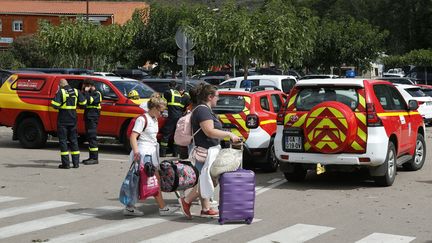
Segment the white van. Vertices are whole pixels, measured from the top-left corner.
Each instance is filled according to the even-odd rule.
[[[255,75],[253,76],[248,76],[247,79],[251,81],[253,87],[247,87],[248,81],[245,81],[243,76],[235,78],[229,79],[219,84],[219,88],[251,88],[257,86],[274,86],[281,90],[285,93],[288,94],[295,84],[296,84],[297,80],[294,76],[284,75]]]

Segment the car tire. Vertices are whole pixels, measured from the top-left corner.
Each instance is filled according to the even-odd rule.
[[[379,186],[384,186],[382,187],[390,186],[392,185],[394,181],[396,176],[397,162],[397,156],[395,147],[394,143],[390,141],[388,145],[388,149],[386,159],[383,165],[386,167],[386,171],[384,175],[374,177],[374,179],[375,183]]]
[[[291,172],[284,172],[285,179],[291,182],[300,182],[305,180],[307,172],[307,170],[300,165],[298,164],[294,166],[294,170]]]
[[[266,162],[267,162],[263,168],[265,172],[276,172],[279,166],[279,161],[276,156],[275,154],[274,147],[274,138],[271,138],[270,144],[268,150],[267,149]]]
[[[425,161],[426,155],[426,145],[425,140],[423,135],[419,133],[417,136],[415,152],[411,160],[410,160],[402,165],[405,169],[411,171],[415,171],[420,170],[423,166]]]
[[[20,122],[17,127],[17,131],[18,139],[23,148],[29,148],[33,149],[37,148],[41,148],[45,146],[47,141],[48,136],[45,131],[43,126],[39,120],[35,118],[26,118]]]

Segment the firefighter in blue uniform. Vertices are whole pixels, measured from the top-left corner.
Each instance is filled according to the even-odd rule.
[[[100,113],[102,96],[100,92],[96,90],[94,81],[90,79],[87,79],[83,81],[82,92],[86,99],[86,103],[84,113],[84,117],[86,133],[86,137],[88,142],[89,148],[89,158],[81,162],[86,165],[94,164],[98,164],[98,152],[97,131],[97,127],[100,115]]]
[[[51,103],[54,108],[58,109],[57,130],[61,154],[61,163],[58,168],[65,169],[69,169],[70,167],[68,140],[70,144],[70,153],[72,157],[73,168],[79,168],[79,157],[80,153],[77,138],[77,115],[76,111],[77,103],[84,106],[86,103],[85,97],[76,89],[69,86],[67,80],[61,78],[59,89]]]
[[[168,112],[168,116],[165,124],[162,130],[162,137],[160,145],[161,146],[160,151],[160,157],[166,157],[167,147],[168,149],[168,143],[170,139],[173,135],[175,131],[177,122],[182,115],[185,107],[182,102],[182,96],[176,88],[178,83],[174,80],[169,83],[169,90],[164,92],[164,97],[167,102]],[[173,147],[173,157],[177,157],[177,150],[175,144]]]

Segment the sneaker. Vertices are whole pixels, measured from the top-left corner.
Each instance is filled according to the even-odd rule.
[[[165,206],[164,208],[160,209],[159,208],[159,212],[160,216],[167,216],[171,215],[180,208],[178,207],[173,207]]]
[[[189,202],[189,204],[185,202],[184,198],[180,198],[178,199],[181,207],[181,209],[183,213],[188,219],[192,219],[192,216],[190,210],[191,205]]]
[[[219,214],[219,212],[218,211],[213,209],[210,209],[206,211],[202,210],[201,211],[201,217],[211,217],[218,216]]]
[[[82,162],[82,163],[86,165],[98,164],[98,160],[96,159],[89,159]]]
[[[143,216],[144,214],[144,213],[135,208],[131,207],[126,207],[125,209],[124,207],[123,214],[126,216]]]
[[[60,164],[58,167],[58,168],[63,169],[69,169],[70,167],[70,165]]]

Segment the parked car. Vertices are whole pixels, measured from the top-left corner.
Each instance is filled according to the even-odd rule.
[[[263,87],[257,86],[252,91],[219,89],[219,98],[216,106],[212,109],[218,116],[222,124],[223,128],[229,130],[235,134],[244,138],[244,150],[243,161],[246,166],[258,166],[263,168],[268,171],[276,171],[278,167],[278,161],[274,158],[273,147],[273,141],[276,131],[276,119],[277,113],[281,108],[285,102],[286,98],[286,94],[281,91],[274,88]]]
[[[184,85],[182,80],[180,79],[168,79],[156,78],[152,78],[150,79],[146,79],[142,80],[143,83],[149,86],[156,91],[162,94],[167,90],[169,89],[169,83],[174,80],[178,83],[176,84],[182,86]],[[205,81],[197,80],[186,80],[186,91],[188,91],[200,83]]]
[[[115,70],[113,73],[117,75],[117,76],[131,78],[131,79],[142,80],[148,78],[150,78],[150,75],[147,73],[139,69],[117,69],[119,70]]]
[[[407,71],[406,77],[414,78],[418,80],[417,83],[422,84],[432,84],[432,66],[424,66],[422,67],[420,66],[412,68],[408,73]]]
[[[403,68],[392,68],[394,69],[390,69],[386,72],[384,72],[382,76],[385,77],[404,77],[404,75],[405,75],[403,70],[401,69]]]
[[[90,75],[95,76],[111,77],[119,77],[119,76],[111,72],[94,72]]]
[[[311,79],[332,79],[339,78],[339,76],[338,75],[326,74],[309,74],[311,75],[306,75],[300,78],[300,80]]]
[[[324,168],[328,170],[354,170],[363,168],[368,169],[370,174],[379,186],[391,186],[396,178],[396,168],[400,165],[409,170],[418,170],[422,168],[426,156],[425,127],[422,117],[417,110],[419,103],[415,100],[406,101],[396,87],[389,82],[381,80],[347,79],[339,79],[337,83],[329,79],[315,79],[313,80],[300,80],[296,85],[291,93],[288,101],[278,114],[277,121],[277,130],[274,142],[275,150],[275,156],[279,161],[281,170],[288,181],[300,181],[305,179],[307,170],[316,170]]]
[[[82,75],[88,75],[92,73],[92,71],[87,69],[81,68],[19,68],[18,70],[19,72],[23,71],[32,72],[37,72],[55,74],[63,74]]]
[[[240,77],[229,79],[223,82],[218,86],[221,88],[246,88],[246,83],[250,81],[252,86],[251,87],[259,86],[268,85],[274,86],[281,90],[285,93],[288,94],[297,81],[296,77],[285,75],[257,75],[253,76],[248,76],[247,81],[244,80],[244,77]]]
[[[225,76],[204,76],[199,79],[210,84],[214,85],[218,85],[226,80]]]
[[[36,71],[18,70],[6,70],[0,69],[0,88],[4,82],[13,74],[20,73],[44,73],[42,72]]]
[[[385,80],[395,84],[399,84],[414,85],[416,84],[416,80],[408,77],[380,77],[382,78],[377,78],[377,80]]]
[[[418,103],[418,111],[421,115],[423,118],[425,123],[428,124],[432,122],[432,97],[428,96],[422,91],[421,87],[412,85],[396,85],[397,88],[402,95],[406,101],[409,100],[416,100]]]
[[[424,85],[418,84],[420,85],[416,85],[420,87],[424,94],[425,93],[427,96],[432,97],[432,85]]]
[[[79,89],[83,81],[88,78],[94,80],[97,90],[101,92],[103,99],[101,103],[101,113],[97,131],[99,136],[107,136],[116,138],[124,145],[126,149],[130,148],[129,142],[126,137],[126,130],[132,118],[144,112],[139,106],[142,102],[146,102],[154,91],[153,89],[139,81],[117,77],[108,77],[86,76],[80,75],[20,73],[11,76],[0,89],[0,126],[12,127],[13,131],[13,140],[18,140],[24,148],[38,148],[43,147],[46,143],[48,134],[55,136],[57,132],[57,118],[58,112],[52,108],[50,102],[58,90],[59,80],[63,78],[67,80],[72,87]],[[77,112],[78,116],[78,122],[77,127],[79,135],[84,136],[85,132],[82,108],[78,108]],[[131,90],[138,91],[139,98],[129,95]]]

